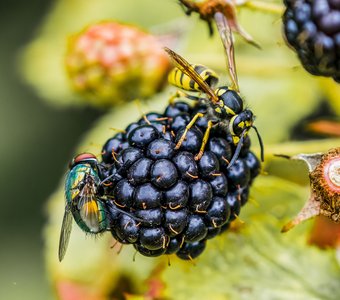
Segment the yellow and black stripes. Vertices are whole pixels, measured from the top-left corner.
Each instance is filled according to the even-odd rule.
[[[194,80],[187,75],[178,68],[176,66],[170,73],[168,77],[168,79],[169,83],[175,86],[184,90],[191,91],[202,91],[202,90],[199,84]],[[203,80],[205,82],[211,87],[215,86],[218,82],[218,75],[212,70],[202,65],[196,64],[198,65],[191,65],[194,70],[198,73]]]

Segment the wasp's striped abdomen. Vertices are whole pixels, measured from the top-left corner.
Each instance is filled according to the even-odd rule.
[[[176,66],[170,73],[168,77],[168,79],[169,83],[179,88],[189,91],[202,91],[202,90],[195,80],[192,79],[178,68]],[[193,68],[202,78],[210,87],[214,87],[218,82],[218,75],[212,70],[202,65],[196,64],[195,65],[191,65]]]

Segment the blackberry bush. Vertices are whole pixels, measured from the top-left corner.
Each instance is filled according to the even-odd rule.
[[[285,0],[286,10],[283,17],[284,29],[287,42],[295,49],[304,68],[313,75],[332,77],[335,81],[340,82],[340,2],[337,0]]]
[[[184,102],[177,102],[169,105],[162,114],[152,112],[126,128],[125,133],[118,133],[107,141],[103,147],[101,168],[103,178],[109,176],[105,193],[113,200],[108,203],[108,210],[111,217],[111,233],[122,244],[133,244],[136,250],[146,256],[156,256],[176,253],[179,258],[187,260],[195,258],[203,252],[207,241],[228,229],[230,223],[240,214],[241,208],[248,200],[249,187],[255,177],[259,174],[260,163],[257,157],[249,150],[250,144],[249,137],[245,140],[240,156],[232,167],[226,169],[235,149],[227,131],[219,129],[212,129],[203,157],[197,162],[194,157],[199,151],[207,124],[206,118],[202,118],[189,130],[186,138],[179,149],[174,149],[186,126],[197,112],[206,109],[200,105],[191,106]],[[114,210],[115,205],[135,217],[135,219]]]

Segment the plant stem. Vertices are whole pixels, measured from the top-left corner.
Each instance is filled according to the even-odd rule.
[[[283,6],[278,4],[265,2],[261,1],[253,1],[251,0],[247,1],[247,0],[237,6],[239,6],[248,7],[246,8],[257,10],[274,14],[278,14],[282,15],[284,10],[284,8]]]

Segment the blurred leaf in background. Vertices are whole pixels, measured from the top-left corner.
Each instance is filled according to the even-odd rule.
[[[35,92],[24,84],[18,70],[19,66],[18,55],[20,51],[33,37],[44,15],[48,12],[52,1],[41,0],[23,1],[5,1],[0,2],[0,29],[2,40],[0,48],[0,131],[1,140],[0,153],[0,179],[1,200],[0,223],[1,227],[0,270],[0,299],[48,299],[52,298],[43,262],[43,254],[42,228],[46,218],[43,213],[43,206],[48,196],[55,188],[66,170],[66,166],[75,144],[81,136],[91,125],[94,119],[99,117],[100,113],[89,108],[76,110],[54,110],[37,96]]]

